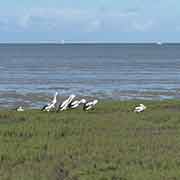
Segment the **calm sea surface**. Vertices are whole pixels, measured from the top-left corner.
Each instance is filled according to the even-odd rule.
[[[180,98],[180,44],[165,44],[161,45],[153,44],[61,44],[0,44],[0,106],[11,106],[17,103],[33,106],[38,106],[56,91],[63,97],[73,93],[79,96],[86,96],[110,99],[155,99]]]

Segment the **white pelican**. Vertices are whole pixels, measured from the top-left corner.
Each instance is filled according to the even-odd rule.
[[[139,112],[137,113],[142,112],[146,109],[146,108],[147,107],[142,104],[138,105],[140,106],[135,107],[134,112]]]
[[[80,99],[82,100],[76,100],[71,102],[68,106],[68,108],[73,109],[74,109],[81,105],[81,104],[85,104],[86,102],[86,100],[84,99]]]
[[[63,102],[62,103],[59,107],[59,109],[60,111],[67,110],[69,106],[75,97],[75,95],[73,94],[69,96],[68,99],[67,99]]]
[[[94,108],[94,107],[98,102],[98,100],[92,100],[94,101],[86,102],[84,103],[83,110],[87,111]]]
[[[56,107],[55,106],[55,105],[57,101],[57,97],[58,93],[57,91],[54,95],[52,102],[51,102],[44,106],[41,110],[43,111],[47,111],[48,112]]]
[[[15,110],[19,112],[25,111],[24,110],[22,106],[21,106],[20,106]]]

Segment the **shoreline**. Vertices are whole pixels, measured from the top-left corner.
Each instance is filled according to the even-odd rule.
[[[102,92],[100,93],[96,93],[88,95],[78,94],[75,93],[77,99],[85,98],[86,100],[98,99],[102,101],[130,101],[139,100],[144,101],[142,100],[149,101],[156,101],[169,100],[173,100],[180,99],[180,95],[178,91],[174,93],[168,92],[159,92],[145,91],[141,92],[135,91],[127,91],[119,92],[117,91],[113,93],[106,94]],[[34,93],[28,92],[24,92],[22,93],[14,91],[10,91],[6,92],[4,91],[0,91],[0,107],[2,108],[6,108],[10,107],[11,108],[16,107],[21,105],[22,106],[29,107],[38,108],[42,106],[51,100],[55,91],[47,92],[32,92]],[[59,94],[58,97],[58,102],[61,102],[67,98],[70,94],[69,95],[65,94]]]
[[[140,104],[144,104],[148,106],[152,106],[150,107],[159,105],[160,106],[164,104],[170,104],[174,106],[179,105],[180,107],[180,99],[163,99],[159,100],[139,99],[128,99],[124,100],[114,99],[98,99],[99,102],[98,103],[95,107],[104,106],[109,106],[111,109],[111,106],[119,105],[131,106],[132,110],[133,108],[133,107],[137,106]],[[37,107],[37,104],[33,106],[27,105],[17,104],[9,106],[0,106],[0,112],[12,111],[16,112],[16,108],[20,106],[22,106],[25,110],[26,112],[37,111],[42,112],[40,111],[43,106],[49,102],[47,101],[43,102],[42,100]],[[63,96],[65,97],[57,98],[57,101],[56,108],[69,96]],[[78,97],[74,100],[79,100],[83,98],[84,98],[89,101],[91,101],[95,99],[96,98],[90,97]],[[79,107],[75,109],[76,112],[76,109],[81,111],[82,110],[83,112],[83,106],[79,106]],[[69,110],[63,111],[64,112],[68,111],[69,112],[74,111],[74,108]],[[49,101],[53,100],[49,98]],[[51,111],[52,113],[56,111]],[[175,108],[178,109],[178,108],[179,107]],[[18,111],[17,113],[19,113]],[[179,109],[180,111],[180,108]]]

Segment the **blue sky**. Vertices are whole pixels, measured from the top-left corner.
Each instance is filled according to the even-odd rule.
[[[7,0],[1,2],[0,11],[0,42],[59,42],[63,39],[68,42],[146,42],[152,42],[156,41],[171,42],[180,42],[180,24],[179,20],[180,16],[180,0],[100,0],[91,0],[87,1],[83,0],[17,0]]]

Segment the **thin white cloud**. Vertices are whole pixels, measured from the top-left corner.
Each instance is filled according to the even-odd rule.
[[[32,28],[36,29],[42,27],[46,27],[47,25],[47,29],[51,29],[56,28],[62,29],[64,27],[69,27],[72,25],[70,24],[77,25],[84,25],[90,21],[94,18],[94,15],[88,14],[88,12],[83,10],[65,9],[32,9],[27,12],[26,12],[24,16],[20,15],[17,15],[16,18],[17,24],[18,24],[20,28],[29,29],[27,28]]]
[[[30,16],[27,14],[23,16],[24,17],[19,18],[18,23],[19,26],[25,29],[26,28],[28,28],[31,16]]]
[[[134,21],[132,24],[133,29],[137,31],[144,32],[151,30],[153,27],[153,21],[151,20],[147,20],[149,21],[143,22]]]
[[[9,23],[8,19],[4,17],[0,17],[0,29],[2,30],[6,30],[7,26],[8,28],[8,23]]]
[[[18,30],[29,31],[41,31],[45,32],[50,31],[66,31],[85,32],[108,31],[125,32],[125,31],[129,32],[136,31],[143,32],[150,31],[155,29],[155,23],[156,19],[145,16],[142,15],[138,10],[134,9],[126,10],[122,11],[100,11],[92,9],[87,9],[61,8],[63,9],[57,8],[32,8],[21,11],[7,14],[0,14],[0,25],[1,29],[4,27],[11,29],[14,28]],[[1,17],[4,17],[4,22],[1,23]],[[161,22],[157,23],[161,25]]]
[[[90,21],[85,28],[86,31],[91,32],[97,31],[101,29],[101,21],[99,19],[95,19],[95,20]]]

